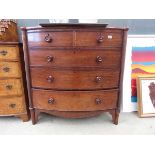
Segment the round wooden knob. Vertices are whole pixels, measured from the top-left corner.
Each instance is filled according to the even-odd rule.
[[[52,37],[48,34],[47,34],[44,39],[46,43],[47,42],[49,43],[52,42]]]
[[[97,76],[96,79],[96,81],[97,83],[101,81],[102,79],[102,77],[101,76]]]
[[[97,64],[98,63],[102,63],[103,60],[101,56],[97,56],[96,59]]]
[[[98,43],[102,43],[104,41],[104,37],[102,36],[100,36],[97,40]]]
[[[52,56],[47,56],[47,62],[49,63],[53,61],[54,57]]]
[[[102,102],[103,101],[99,98],[96,98],[95,100],[96,104],[101,104]]]
[[[52,76],[48,76],[47,79],[48,82],[51,83],[54,81],[54,77]]]
[[[48,100],[48,104],[54,104],[54,100],[55,101],[53,98],[49,98]]]

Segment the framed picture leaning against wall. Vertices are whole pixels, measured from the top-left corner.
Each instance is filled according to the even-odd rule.
[[[148,117],[155,116],[155,76],[150,76],[146,77],[144,76],[141,76],[137,77],[137,93],[138,109],[138,113],[139,117]]]

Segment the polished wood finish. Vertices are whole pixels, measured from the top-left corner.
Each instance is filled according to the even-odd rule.
[[[118,91],[117,90],[103,91],[60,91],[42,90],[34,90],[32,91],[33,95],[33,99],[34,107],[37,109],[53,110],[64,111],[92,111],[101,110],[112,109],[116,107]],[[42,96],[41,98],[39,97]]]
[[[0,97],[3,96],[21,96],[22,94],[21,88],[22,90],[21,81],[20,79],[4,79],[6,80],[1,79],[0,82]]]
[[[20,104],[24,102],[24,98],[21,96],[19,97],[7,97],[7,98],[5,97],[1,98],[0,105],[0,115],[15,115],[23,113],[25,113],[25,106],[22,104]]]
[[[19,118],[24,122],[26,122],[30,120],[30,116],[29,115],[24,113],[25,114],[15,115],[15,117]]]
[[[73,44],[73,39],[72,32],[51,32],[45,33],[47,32],[43,32],[41,33],[29,33],[28,36],[28,41],[31,47],[32,46],[72,46]]]
[[[73,118],[75,119],[84,118],[97,116],[103,113],[103,110],[101,111],[102,110],[96,111],[75,111],[77,112],[73,111],[62,111],[48,110],[40,109],[36,109],[35,112],[35,118],[34,123],[37,123],[38,119],[38,115],[42,112],[44,112],[55,116],[67,118]],[[104,112],[108,112],[109,111],[104,111]]]
[[[24,92],[22,73],[24,70],[21,73],[22,62],[21,64],[20,57],[21,56],[20,54],[22,49],[18,43],[16,42],[0,42],[0,116],[13,116],[21,118],[24,121],[28,121],[30,117],[28,114],[26,100]]]
[[[14,78],[12,77],[16,78],[21,77],[20,64],[17,62],[0,62],[0,77],[3,78]]]
[[[78,46],[94,47],[121,47],[122,45],[122,34],[123,34],[121,30],[117,30],[109,31],[111,30],[101,31],[81,31],[83,32],[76,31],[72,31],[72,30],[68,32],[47,32],[37,33],[39,32],[33,33],[29,33],[28,36],[29,46],[51,46],[55,47],[60,46],[65,47],[74,46]]]
[[[0,60],[4,61],[13,60],[11,61],[15,60],[13,61],[18,61],[19,55],[19,51],[18,47],[7,46],[5,45],[6,46],[1,46],[0,49]]]
[[[69,90],[67,89],[74,90],[85,90],[92,89],[90,90],[101,89],[116,88],[118,87],[119,77],[119,71],[113,71],[113,74],[111,74],[111,71],[113,70],[105,70],[101,69],[96,71],[97,70],[76,70],[52,69],[48,67],[45,68],[39,67],[35,68],[31,68],[30,73],[31,71],[32,83],[32,87],[39,88],[50,89]]]
[[[60,67],[92,67],[111,68],[117,68],[121,65],[120,64],[121,53],[119,49],[114,50],[108,49],[110,50],[103,50],[105,49],[99,50],[85,50],[81,49],[71,50],[61,50],[43,49],[39,49],[31,50],[30,48],[30,58],[29,56],[31,66],[41,66]],[[113,61],[113,63],[110,62]]]
[[[42,23],[38,25],[42,26],[38,28],[41,29],[42,27],[46,27],[48,30],[49,27],[52,28],[50,27],[55,28],[67,28],[65,27],[72,28],[80,28],[84,29],[85,28],[86,29],[91,28],[95,26],[97,28],[103,28],[107,27],[108,24],[93,23],[89,24],[90,23],[86,24],[88,23]],[[32,30],[37,29],[39,29],[35,27],[31,27],[26,29],[30,30],[34,29]]]
[[[121,30],[104,30],[102,31],[96,31],[92,32],[92,31],[81,32],[77,32],[76,35],[76,46],[80,46],[84,47],[82,46],[91,47],[121,47],[122,45],[122,34],[123,34]]]
[[[52,27],[38,27],[22,28],[24,48],[24,58],[26,65],[25,67],[26,71],[27,85],[29,100],[29,105],[33,124],[37,123],[40,112],[45,112],[57,116],[69,118],[81,118],[95,116],[100,114],[103,112],[110,112],[114,124],[118,124],[118,120],[120,109],[123,75],[123,70],[125,51],[127,32],[128,29],[106,27],[96,24],[74,25],[52,24]]]
[[[18,38],[17,27],[17,21],[13,19],[0,19],[0,42],[18,42]]]

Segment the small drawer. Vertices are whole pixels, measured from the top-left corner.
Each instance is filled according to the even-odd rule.
[[[21,80],[19,79],[4,79],[2,80],[1,78],[0,83],[0,97],[3,96],[18,96],[22,95],[22,91]]]
[[[30,69],[31,73],[32,83],[32,87],[39,88],[45,88],[61,90],[92,90],[99,89],[116,88],[118,87],[119,75],[119,71],[115,70],[63,70],[59,69],[59,70],[48,68],[50,67],[38,67],[36,68],[32,68]]]
[[[103,91],[61,91],[41,90],[36,90],[34,89],[32,90],[33,94],[33,103],[35,108],[40,109],[49,110],[68,111],[89,111],[104,110],[116,108],[117,102],[118,91],[117,90]]]
[[[18,47],[14,46],[0,46],[0,60],[8,60],[13,61],[11,60],[18,61],[19,59],[19,51]]]
[[[25,101],[23,97],[10,97],[12,98],[8,97],[6,98],[4,97],[0,97],[0,115],[11,115],[20,113],[24,113],[26,109],[25,104],[23,104]]]
[[[83,50],[81,49],[73,51],[74,50],[59,50],[43,49],[39,49],[37,50],[30,50],[30,58],[29,56],[31,66],[41,66],[60,67],[93,67],[112,68],[118,68],[120,67],[121,51],[119,50]]]
[[[19,62],[0,62],[0,78],[9,77],[7,78],[16,77],[20,77],[21,75]]]
[[[32,33],[28,33],[28,38],[29,46],[57,46],[61,47],[66,46],[73,46],[73,33],[71,32],[36,32]]]
[[[76,35],[76,46],[89,47],[122,47],[122,39],[123,31],[119,30],[106,30],[102,31],[94,31],[90,32],[92,31],[77,32]]]

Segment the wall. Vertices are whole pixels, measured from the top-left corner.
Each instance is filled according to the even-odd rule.
[[[116,26],[121,27],[128,27],[129,29],[129,33],[130,35],[135,34],[155,34],[155,19],[100,19],[99,18],[98,23],[107,23],[111,26],[118,27]]]
[[[129,33],[127,34],[155,34],[155,19],[98,19],[98,23],[106,23],[110,25],[108,26],[115,27],[128,27],[129,29]],[[25,27],[37,26],[41,23],[49,23],[49,20],[47,19],[18,19],[18,30],[20,38],[20,42],[22,41],[21,36],[21,34],[20,27],[27,26]],[[69,21],[72,23],[76,23],[79,21],[76,19],[70,19]]]

